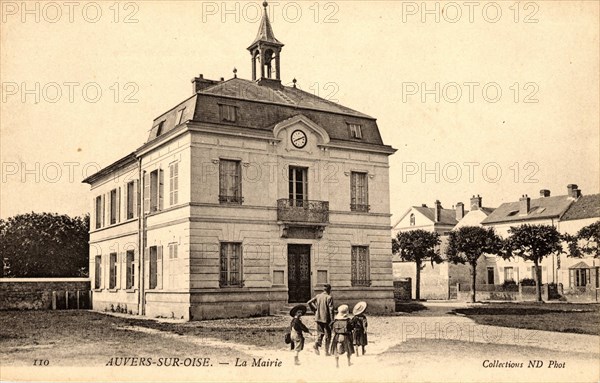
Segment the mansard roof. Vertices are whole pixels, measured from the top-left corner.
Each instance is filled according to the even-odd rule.
[[[339,104],[319,97],[295,87],[273,87],[260,85],[255,82],[239,78],[233,78],[199,91],[193,96],[154,120],[147,142],[151,141],[171,130],[185,121],[266,131],[272,131],[277,124],[296,115],[304,115],[326,130],[333,143],[342,141],[355,143],[360,146],[384,147],[388,151],[394,150],[383,143],[375,118]],[[219,115],[219,104],[236,106],[238,120],[234,123],[221,121]],[[350,136],[349,124],[361,125],[362,139],[355,139]],[[178,112],[185,108],[181,121],[177,121]],[[160,125],[161,132],[157,132]]]

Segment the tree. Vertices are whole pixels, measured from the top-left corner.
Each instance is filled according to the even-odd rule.
[[[570,257],[581,258],[592,254],[594,258],[600,258],[600,250],[599,246],[600,240],[600,220],[580,229],[575,236],[569,235],[564,235],[568,245]]]
[[[471,302],[476,302],[476,269],[479,258],[484,254],[496,255],[500,254],[503,247],[503,240],[495,233],[493,228],[485,228],[477,226],[464,226],[455,231],[450,232],[448,246],[446,253],[447,259],[455,264],[469,264],[471,273]]]
[[[399,254],[403,261],[415,262],[416,266],[416,282],[415,280],[416,291],[415,296],[416,300],[420,300],[420,273],[428,259],[433,267],[434,263],[441,263],[443,260],[437,247],[441,242],[437,233],[430,232],[420,229],[405,232],[399,232],[396,237],[392,239],[392,248],[393,254]]]
[[[64,215],[31,212],[0,220],[0,252],[3,258],[4,265],[3,270],[6,277],[64,277],[87,276],[89,261],[89,215],[74,218]]]
[[[562,237],[555,227],[548,225],[537,225],[526,224],[516,227],[509,228],[509,236],[506,243],[505,251],[503,255],[504,258],[510,258],[517,256],[527,261],[533,261],[535,269],[537,301],[542,302],[541,287],[542,283],[541,263],[544,258],[554,253],[558,254],[562,253]]]

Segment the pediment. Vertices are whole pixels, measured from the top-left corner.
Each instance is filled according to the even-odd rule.
[[[328,134],[326,130],[307,117],[301,114],[295,116],[281,122],[276,125],[273,130],[273,134],[276,139],[281,131],[294,126],[301,125],[312,132],[319,137],[319,144],[325,144],[329,143],[330,139]]]

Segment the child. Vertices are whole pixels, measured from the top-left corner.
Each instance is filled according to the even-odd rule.
[[[292,347],[296,353],[294,360],[295,365],[300,365],[299,358],[299,353],[303,350],[304,346],[305,340],[303,333],[304,332],[310,333],[309,329],[302,323],[301,318],[307,311],[307,307],[303,305],[297,305],[291,309],[290,314],[293,318],[290,325],[290,329],[292,341]]]
[[[339,368],[339,355],[346,353],[348,362],[348,366],[352,366],[351,359],[351,354],[354,353],[352,342],[352,331],[349,314],[349,307],[346,305],[342,305],[338,307],[338,312],[334,318],[332,325],[332,331],[333,339],[331,345],[331,353],[335,355],[336,367]]]
[[[367,336],[367,319],[364,313],[365,309],[366,311],[367,303],[363,301],[356,304],[353,309],[353,317],[351,322],[353,330],[353,343],[356,347],[361,346],[363,356],[365,353],[365,347],[368,343]],[[357,357],[359,354],[357,350]]]

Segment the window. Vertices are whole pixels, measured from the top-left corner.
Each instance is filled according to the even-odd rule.
[[[119,218],[119,196],[118,189],[113,189],[110,193],[109,195],[110,197],[109,201],[110,205],[110,224],[112,225],[118,222],[119,221],[118,216]]]
[[[116,287],[117,275],[117,255],[116,253],[112,253],[110,254],[109,275],[109,289],[115,289]]]
[[[178,249],[178,244],[176,243],[170,243],[169,246],[169,259],[175,259],[179,256],[177,255]]]
[[[99,255],[95,257],[95,267],[94,284],[94,288],[97,289],[101,289],[102,283],[101,285],[102,275],[101,273],[102,269],[102,259],[101,255]]]
[[[307,201],[308,188],[307,183],[307,178],[308,168],[295,167],[291,166],[289,168],[289,197],[291,206],[295,206],[302,207],[305,205],[305,201]]]
[[[153,246],[149,248],[149,289],[162,289],[162,246]]]
[[[537,282],[536,268],[536,266],[531,266],[530,271],[531,269],[531,279],[535,280]],[[541,266],[538,266],[538,270],[540,267]],[[540,270],[541,272],[541,269]]]
[[[242,254],[241,243],[230,243],[222,242],[220,250],[220,287],[235,286],[242,286],[241,272],[242,268],[241,262]]]
[[[169,177],[169,202],[171,206],[178,204],[178,162],[174,162],[169,165],[170,174]]]
[[[129,249],[126,253],[126,289],[131,289],[134,287],[135,283],[134,284],[135,279],[134,256],[134,251]]]
[[[136,181],[132,181],[127,183],[126,190],[126,219],[131,219],[135,217],[137,208],[136,204],[137,198],[137,188]]]
[[[507,281],[514,281],[514,271],[513,267],[505,267],[504,270],[504,280]]]
[[[600,267],[596,267],[595,270],[595,286],[596,288],[600,288]]]
[[[410,217],[409,218],[410,222],[410,226],[415,226],[415,217],[414,213],[411,213]]]
[[[366,246],[352,246],[351,255],[351,280],[352,286],[370,286],[370,275],[369,252],[369,248]]]
[[[154,128],[156,129],[156,137],[160,136],[163,132],[164,121],[159,122]]]
[[[178,110],[176,118],[176,125],[177,125],[181,124],[183,120],[183,116],[185,109],[186,108],[181,108],[183,109]]]
[[[350,132],[350,137],[353,138],[358,139],[362,139],[362,126],[359,124],[348,124]]]
[[[365,212],[369,212],[368,197],[368,182],[367,173],[351,172],[351,211]]]
[[[144,212],[155,212],[163,209],[163,195],[164,173],[162,169],[158,169],[144,175]]]
[[[99,230],[102,226],[103,216],[104,209],[103,208],[103,201],[102,196],[97,196],[95,200],[95,219],[96,217],[95,224],[95,228]]]
[[[570,287],[583,287],[587,286],[587,284],[591,282],[590,279],[590,269],[586,268],[577,268],[569,270],[570,274]]]
[[[220,186],[219,203],[228,203],[241,204],[243,200],[242,195],[241,172],[240,161],[228,160],[220,160],[219,165]]]
[[[494,268],[492,267],[487,267],[487,284],[493,285],[495,282]]]
[[[219,104],[219,108],[220,118],[221,121],[230,122],[236,122],[237,120],[237,109],[236,107],[231,105]]]

